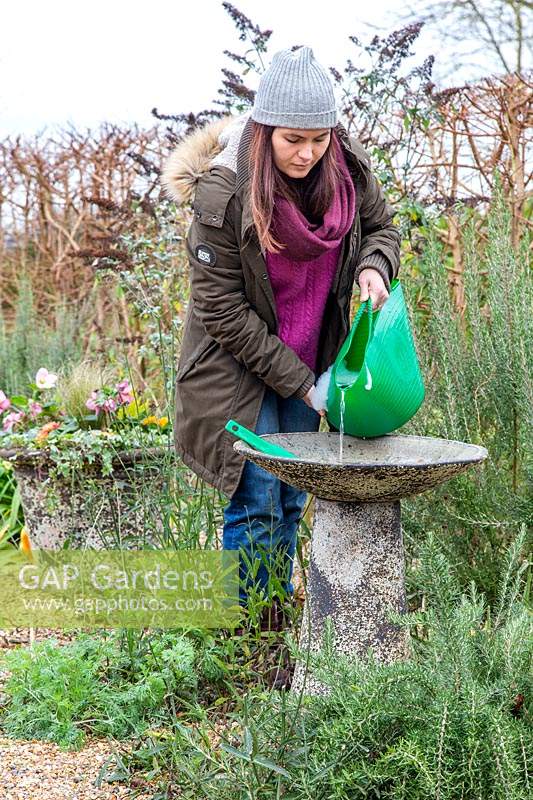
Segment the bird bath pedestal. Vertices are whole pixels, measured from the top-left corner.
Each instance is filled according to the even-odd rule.
[[[342,464],[339,460],[339,433],[312,432],[308,433],[270,434],[261,437],[294,453],[295,459],[265,455],[240,440],[233,447],[243,455],[287,483],[316,496],[307,587],[299,645],[302,650],[319,651],[325,624],[329,616],[335,627],[335,651],[348,655],[365,656],[370,647],[377,660],[386,663],[405,658],[409,652],[408,632],[387,620],[387,611],[405,612],[404,559],[400,502],[402,498],[421,493],[446,481],[487,457],[486,448],[457,441],[428,437],[394,434],[368,439],[344,435]],[[307,673],[305,664],[298,660],[291,689],[297,692],[303,687],[307,694],[326,694],[328,688]]]

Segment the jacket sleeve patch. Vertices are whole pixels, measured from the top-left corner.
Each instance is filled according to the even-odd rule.
[[[195,255],[197,260],[205,264],[210,266],[214,266],[216,262],[216,254],[212,247],[205,243],[201,243],[196,246],[195,251]]]

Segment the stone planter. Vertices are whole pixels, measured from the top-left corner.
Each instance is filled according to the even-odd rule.
[[[110,548],[141,549],[146,544],[156,544],[162,540],[156,535],[162,531],[161,517],[153,511],[161,509],[157,499],[165,489],[167,473],[161,466],[170,457],[167,447],[119,452],[113,457],[113,473],[102,477],[100,460],[82,462],[72,479],[52,476],[49,472],[54,465],[45,450],[13,449],[0,449],[0,458],[11,463],[20,493],[25,519],[25,526],[33,546],[39,549],[83,548],[88,547],[97,549]]]

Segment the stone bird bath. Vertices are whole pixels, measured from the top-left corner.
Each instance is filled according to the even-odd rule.
[[[261,438],[295,453],[296,459],[266,455],[240,440],[234,443],[235,450],[287,483],[316,496],[306,597],[299,645],[301,649],[319,650],[327,616],[331,617],[335,630],[335,649],[343,654],[365,656],[370,647],[377,660],[386,663],[404,658],[409,654],[408,631],[390,623],[387,618],[387,608],[403,613],[406,609],[404,582],[404,560],[400,502],[402,498],[421,493],[446,481],[486,458],[488,454],[484,447],[451,440],[410,435],[392,434],[366,439],[344,435],[342,464],[339,460],[339,434],[327,432],[265,434]],[[308,674],[304,663],[298,660],[291,689],[297,692],[303,687],[307,694],[326,694],[326,687]]]

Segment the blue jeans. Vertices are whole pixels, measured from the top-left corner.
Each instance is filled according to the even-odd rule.
[[[259,588],[267,589],[270,574],[274,572],[284,593],[292,594],[294,589],[291,580],[296,549],[297,529],[308,494],[291,486],[249,460],[246,460],[237,490],[224,510],[223,549],[240,550],[239,589],[240,604],[245,606],[249,588],[254,584]],[[301,399],[293,397],[283,398],[267,385],[255,431],[259,434],[319,431],[320,415]],[[276,581],[271,581],[271,590],[276,591]]]

